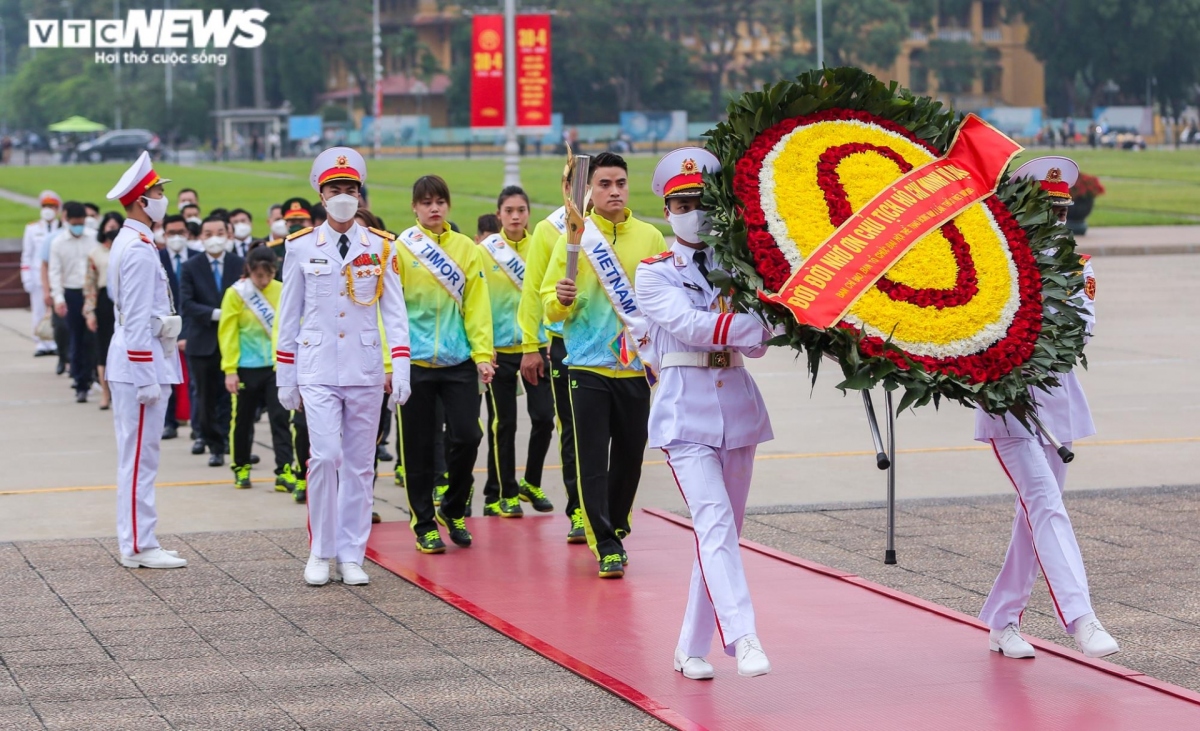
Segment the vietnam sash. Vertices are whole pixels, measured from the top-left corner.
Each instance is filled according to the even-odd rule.
[[[500,234],[492,234],[484,239],[480,244],[493,260],[508,277],[513,284],[518,290],[522,290],[525,273],[525,263],[514,247],[507,245]]]
[[[418,226],[414,226],[400,234],[399,238],[416,260],[422,264],[446,290],[461,308],[463,304],[465,289],[466,275],[456,261],[447,254],[438,243],[423,233]]]
[[[610,345],[622,366],[629,366],[637,356],[637,351],[640,340],[646,333],[645,321],[634,300],[634,282],[624,270],[612,246],[594,224],[588,220],[581,241],[581,247],[588,259],[622,325],[622,330]]]
[[[269,336],[273,334],[273,327],[276,314],[274,308],[269,301],[253,284],[250,279],[244,278],[235,283],[232,287],[242,299],[248,309],[250,309]]]

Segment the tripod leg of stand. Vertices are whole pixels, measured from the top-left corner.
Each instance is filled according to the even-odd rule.
[[[876,454],[877,467],[881,470],[888,469],[890,462],[888,453],[884,451],[882,440],[871,396],[869,390],[863,390],[861,392],[873,443]]]
[[[884,564],[893,565],[897,563],[895,545],[895,488],[896,466],[895,425],[895,415],[891,391],[885,391],[885,400],[888,418],[888,453],[890,460],[888,467],[887,494],[887,528]]]

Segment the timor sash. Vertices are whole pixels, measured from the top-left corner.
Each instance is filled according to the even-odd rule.
[[[514,247],[507,244],[500,234],[493,234],[480,241],[481,245],[491,258],[508,277],[512,283],[518,290],[522,290],[525,273],[525,263]]]
[[[276,314],[275,310],[269,301],[254,285],[249,278],[244,278],[235,283],[232,287],[241,298],[248,309],[254,314],[261,325],[270,337],[273,333],[273,327]]]
[[[466,275],[458,263],[443,250],[438,243],[422,232],[418,226],[414,226],[400,234],[399,238],[416,260],[422,264],[447,291],[461,309],[463,305],[466,279]]]
[[[760,299],[787,307],[801,324],[827,329],[842,320],[854,304],[922,237],[932,232],[973,205],[993,194],[1009,161],[1023,148],[975,115],[970,113],[960,126],[946,155],[899,177],[841,225],[790,277],[778,294],[759,292]]]
[[[638,345],[646,330],[645,321],[635,302],[633,280],[624,270],[612,246],[591,220],[586,223],[580,246],[588,259],[611,305],[622,324],[622,329],[610,346],[622,366],[629,366],[637,356]]]

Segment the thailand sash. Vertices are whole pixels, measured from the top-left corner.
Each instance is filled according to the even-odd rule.
[[[492,259],[508,277],[513,284],[518,290],[522,290],[525,273],[525,263],[514,247],[507,245],[500,234],[491,234],[480,243]]]
[[[610,303],[622,324],[622,330],[612,342],[610,346],[622,366],[629,366],[637,356],[638,347],[647,332],[647,327],[634,298],[634,282],[624,270],[612,246],[594,224],[588,219],[581,241],[581,246],[599,280]]]
[[[442,249],[438,243],[423,233],[417,225],[400,234],[399,238],[416,260],[422,264],[446,290],[461,308],[463,304],[466,276],[460,266]]]
[[[249,278],[244,278],[235,283],[232,287],[242,299],[246,306],[256,317],[269,336],[273,335],[273,326],[276,314],[274,308],[268,300],[254,285]]]

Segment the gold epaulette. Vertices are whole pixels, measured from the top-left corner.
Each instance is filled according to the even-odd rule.
[[[297,231],[286,236],[285,238],[286,242],[307,234],[313,231],[313,227],[307,227]]]
[[[368,227],[368,230],[377,235],[383,238],[390,240],[396,240],[396,235],[388,231],[377,229],[373,227]]]
[[[279,238],[280,239],[275,239],[267,241],[266,244],[269,247],[274,248],[284,244],[285,239]]]

